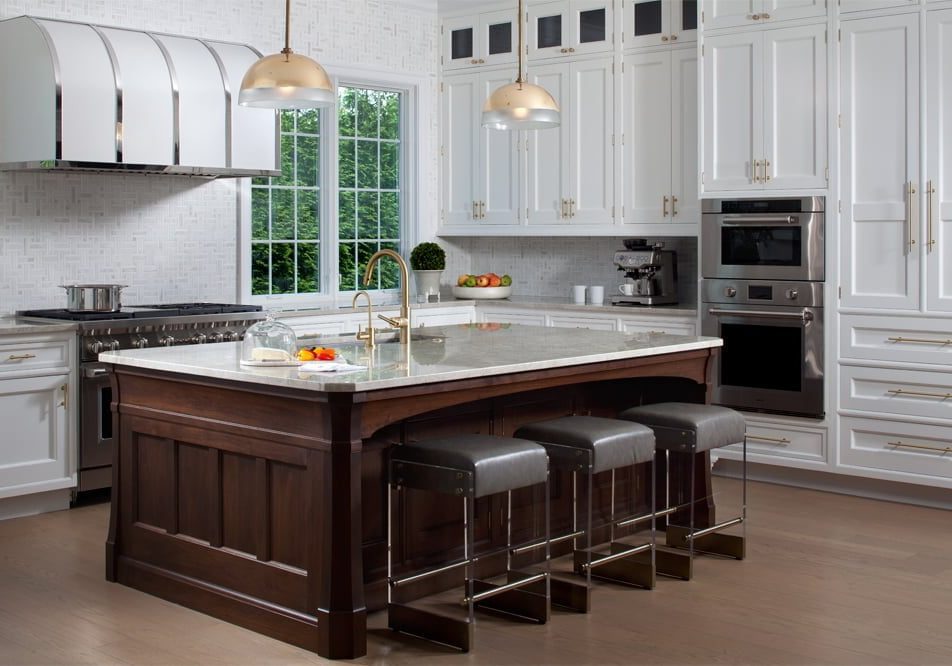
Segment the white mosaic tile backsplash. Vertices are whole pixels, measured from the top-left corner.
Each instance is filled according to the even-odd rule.
[[[56,285],[66,282],[116,282],[131,285],[123,294],[123,302],[237,300],[237,181],[125,175],[0,173],[0,315],[27,308],[64,307],[65,295]],[[431,99],[436,100],[440,29],[435,10],[422,11],[384,0],[295,0],[292,4],[292,49],[319,59],[333,74],[334,66],[397,72],[427,77],[432,81]],[[283,44],[284,3],[277,0],[12,0],[0,0],[0,20],[26,14],[248,43],[267,53],[277,52]],[[420,216],[429,219],[436,208],[438,157],[434,149],[424,158]],[[433,109],[425,128],[429,146],[438,146],[438,116]]]
[[[460,273],[481,273],[491,271],[501,275],[507,273],[512,275],[515,295],[570,298],[572,285],[603,285],[607,296],[615,294],[615,286],[623,281],[624,276],[612,262],[613,252],[624,247],[620,238],[583,237],[571,238],[495,238],[447,238],[438,240],[447,252],[446,280],[452,283]],[[678,252],[679,302],[693,308],[697,301],[697,238],[649,238],[651,242],[663,240],[666,248]]]

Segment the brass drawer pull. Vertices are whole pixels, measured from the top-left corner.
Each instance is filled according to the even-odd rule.
[[[781,446],[786,446],[792,441],[787,438],[776,438],[756,435],[745,433],[745,436],[747,439],[760,441],[777,444]]]
[[[25,354],[15,355],[12,354],[8,356],[8,361],[18,361],[36,358],[36,355],[28,353]]]
[[[907,244],[910,249],[917,243],[914,236],[916,218],[918,217],[915,211],[915,196],[917,191],[913,182],[909,181],[907,185],[907,211],[908,239]]]
[[[927,198],[927,231],[928,235],[927,242],[927,251],[931,253],[936,243],[933,233],[933,198],[936,191],[931,180],[927,184],[926,194]]]
[[[911,391],[906,390],[899,388],[901,389],[891,389],[886,392],[888,393],[898,395],[906,395],[926,397],[933,397],[943,399],[952,399],[952,393],[935,393]]]
[[[890,337],[886,339],[891,342],[902,342],[926,344],[947,345],[952,345],[952,339],[937,340],[933,339],[908,338],[900,336],[896,337]]]
[[[924,450],[941,453],[952,453],[952,448],[948,447],[941,448],[935,447],[912,444],[905,443],[901,441],[897,441],[895,442],[887,442],[887,445],[899,448],[910,448]]]
[[[676,196],[672,195],[671,199],[672,205],[672,216],[677,216],[678,212],[677,207],[678,199]]]
[[[663,196],[663,217],[667,217],[669,213],[668,212],[668,203],[669,199],[667,196]]]

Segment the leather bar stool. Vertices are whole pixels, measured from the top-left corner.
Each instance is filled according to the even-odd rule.
[[[655,583],[654,552],[654,480],[655,436],[651,429],[645,426],[621,420],[589,416],[569,416],[524,425],[514,432],[514,436],[535,441],[544,446],[549,455],[551,465],[572,472],[573,516],[572,532],[551,539],[552,543],[572,539],[574,543],[574,570],[586,577],[586,601],[584,611],[589,610],[591,578],[595,577],[651,589]],[[650,463],[650,512],[639,517],[618,521],[615,514],[615,473],[616,469]],[[609,553],[597,553],[593,547],[592,491],[594,475],[611,470],[611,506],[609,524]],[[635,546],[615,541],[615,526],[631,525],[641,521],[651,521],[651,538],[649,542]],[[577,476],[580,471],[587,476],[587,516],[584,529],[578,528],[577,491]],[[553,602],[559,604],[557,581],[553,580]],[[578,538],[585,536],[585,548],[578,549]]]
[[[670,464],[666,464],[665,508],[657,511],[656,516],[668,516],[677,512],[688,511],[688,528],[668,523],[666,530],[666,545],[677,548],[685,548],[690,552],[686,562],[659,554],[658,572],[690,580],[695,550],[743,559],[745,555],[745,526],[747,506],[747,457],[745,420],[739,412],[725,407],[701,404],[672,402],[646,405],[628,409],[618,414],[620,418],[650,427],[654,431],[657,449],[665,452],[666,462],[670,463],[670,452],[689,454],[689,487],[687,495],[687,508],[681,501],[672,506]],[[695,478],[696,454],[739,443],[743,452],[743,465],[741,515],[702,529],[695,529]],[[718,534],[719,530],[741,524],[742,536]],[[684,486],[677,488],[679,499],[684,497]]]
[[[477,606],[534,620],[540,624],[548,621],[550,609],[549,566],[549,502],[548,457],[544,448],[533,442],[512,438],[471,434],[416,442],[391,448],[388,467],[389,489],[387,500],[388,622],[390,629],[422,637],[468,652],[473,642],[474,611]],[[531,574],[513,570],[511,566],[511,525],[507,525],[506,564],[507,583],[497,584],[475,579],[473,568],[477,558],[474,553],[474,503],[479,498],[505,492],[507,496],[508,514],[507,521],[511,523],[512,507],[512,490],[544,483],[544,539],[545,557],[541,572]],[[423,572],[394,578],[392,560],[392,489],[401,487],[425,490],[463,498],[463,559]],[[394,588],[460,567],[465,567],[467,619],[462,620],[394,601]],[[494,553],[480,553],[479,561],[503,551],[499,549]]]

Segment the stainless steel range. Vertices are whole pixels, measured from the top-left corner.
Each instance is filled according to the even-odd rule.
[[[101,351],[152,347],[215,343],[240,340],[248,327],[264,317],[260,306],[205,303],[129,306],[115,312],[73,312],[66,310],[36,310],[20,312],[19,316],[24,318],[68,320],[78,322],[79,391],[79,421],[78,492],[111,487],[112,443],[117,430],[111,409],[112,393],[108,366],[97,361]]]

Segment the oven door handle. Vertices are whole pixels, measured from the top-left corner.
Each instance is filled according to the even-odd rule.
[[[734,225],[738,224],[743,225],[749,225],[754,224],[765,225],[787,224],[785,225],[799,224],[799,217],[794,215],[763,216],[753,217],[742,215],[737,215],[725,214],[720,217],[722,224]]]
[[[751,310],[729,310],[714,308],[709,308],[708,313],[715,316],[730,316],[734,315],[741,316],[780,319],[799,319],[804,322],[808,322],[814,320],[814,314],[806,309],[798,313],[792,312],[775,312]]]

